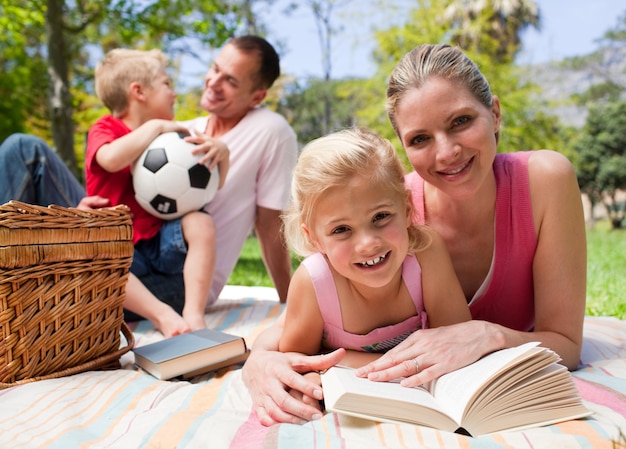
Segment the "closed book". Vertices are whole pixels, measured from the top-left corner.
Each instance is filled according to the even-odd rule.
[[[564,366],[558,364],[559,357],[552,351],[533,342],[491,353],[471,365],[449,373],[422,387],[408,389],[397,382],[376,382],[357,377],[352,369],[334,366],[321,375],[326,410],[376,421],[386,421],[416,424],[447,431],[476,436],[503,431],[517,430],[587,417],[591,413],[582,402],[571,375]]]
[[[238,336],[210,329],[203,329],[179,335],[133,349],[135,356],[135,364],[158,379],[170,379],[180,376],[189,377],[193,375],[203,374],[226,366],[244,361],[249,351],[243,337]]]

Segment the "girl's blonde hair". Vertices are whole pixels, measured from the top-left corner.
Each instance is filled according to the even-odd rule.
[[[357,175],[366,175],[372,182],[387,187],[392,195],[400,197],[406,201],[409,216],[414,217],[414,208],[410,192],[405,186],[403,168],[394,148],[390,142],[377,134],[364,128],[352,128],[330,134],[312,141],[303,149],[295,169],[291,187],[290,205],[283,218],[285,236],[291,249],[300,256],[306,256],[316,252],[316,248],[300,226],[304,225],[311,229],[316,204],[325,192],[331,188],[344,186],[347,179]],[[431,241],[421,227],[413,219],[408,227],[409,239],[409,253],[413,253],[425,247]]]
[[[95,89],[98,97],[114,116],[120,116],[126,111],[129,105],[129,88],[132,83],[136,82],[146,87],[151,85],[161,70],[165,69],[167,62],[165,55],[159,49],[148,50],[146,51],[120,48],[109,51],[103,60],[99,62],[95,70]]]

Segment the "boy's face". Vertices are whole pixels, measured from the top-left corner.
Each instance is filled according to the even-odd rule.
[[[207,111],[221,118],[227,119],[231,118],[240,119],[252,108],[259,104],[266,95],[267,90],[258,88],[255,77],[259,69],[258,56],[244,53],[231,44],[227,44],[220,52],[205,77],[205,89],[201,101],[201,106]]]
[[[175,115],[175,106],[176,94],[172,88],[171,79],[166,73],[164,67],[155,78],[147,90],[147,103],[153,119],[160,119],[173,120]]]

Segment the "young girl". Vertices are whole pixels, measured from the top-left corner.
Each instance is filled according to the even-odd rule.
[[[402,166],[391,143],[373,132],[356,128],[342,131],[314,140],[305,147],[297,163],[292,184],[290,209],[284,217],[285,235],[292,249],[306,258],[294,274],[289,288],[284,328],[279,344],[279,351],[313,354],[339,348],[380,354],[392,348],[417,329],[441,326],[470,320],[470,311],[442,240],[426,227],[416,225],[411,195],[405,186]],[[370,358],[353,359],[352,365],[364,363]],[[419,372],[419,365],[414,363],[414,369]]]

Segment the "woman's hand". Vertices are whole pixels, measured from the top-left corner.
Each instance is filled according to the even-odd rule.
[[[388,381],[393,379],[404,378],[401,382],[403,386],[412,387],[424,384],[442,375],[470,364],[486,354],[505,347],[504,336],[499,330],[499,326],[481,321],[471,321],[452,325],[416,331],[404,341],[378,359],[357,370],[356,374],[361,377],[366,377],[374,381]]]
[[[294,389],[290,389],[289,393],[293,398],[320,411],[320,416],[324,412],[321,401],[306,395],[299,391]],[[313,371],[302,375],[308,381],[319,385],[321,390],[321,374],[317,371]],[[319,418],[314,415],[313,419]]]
[[[256,413],[261,423],[265,425],[271,425],[282,422],[294,423],[298,424],[321,417],[318,401],[323,398],[322,390],[319,384],[306,379],[302,374],[324,370],[340,362],[346,352],[343,348],[324,355],[307,356],[296,353],[283,353],[275,351],[262,349],[258,350],[253,349],[242,370],[242,377],[251,395]]]

